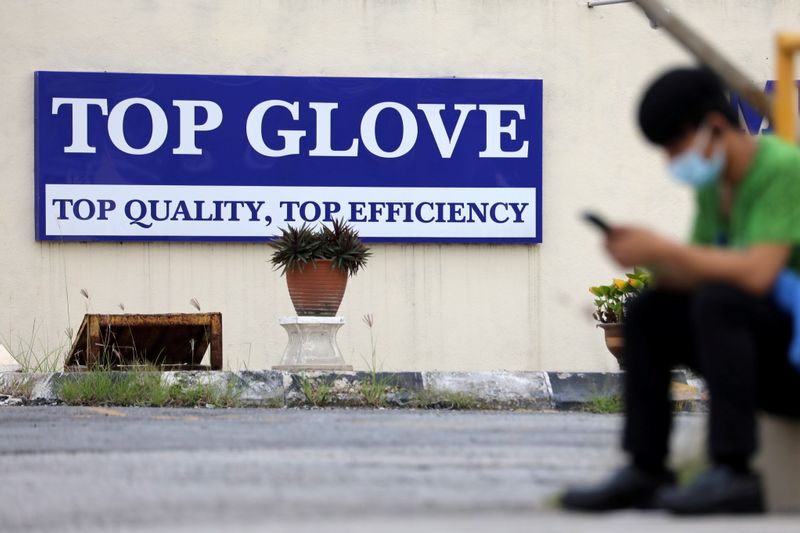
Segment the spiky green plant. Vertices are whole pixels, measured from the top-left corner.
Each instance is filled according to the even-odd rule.
[[[357,231],[350,225],[346,224],[344,220],[333,219],[331,227],[322,225],[319,231],[319,236],[322,243],[323,254],[325,259],[333,260],[332,267],[345,273],[349,276],[354,276],[359,270],[364,268],[368,259],[371,255],[369,249],[361,240]]]
[[[284,274],[289,270],[302,270],[308,262],[315,266],[317,260],[332,260],[331,267],[352,276],[365,267],[367,260],[371,254],[368,247],[362,242],[357,231],[343,220],[333,220],[331,227],[322,224],[317,231],[305,224],[299,227],[290,226],[281,230],[281,235],[270,243],[274,250],[271,260],[272,264]]]
[[[324,259],[322,252],[323,247],[317,231],[304,223],[301,227],[290,226],[285,229],[281,229],[281,235],[270,243],[274,250],[271,261],[276,270],[280,268],[282,276],[289,270],[302,270],[308,262],[315,265],[316,260]]]

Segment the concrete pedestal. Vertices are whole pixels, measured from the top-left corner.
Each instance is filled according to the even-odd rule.
[[[279,323],[287,332],[289,339],[280,364],[273,367],[273,370],[294,372],[301,371],[352,371],[353,367],[346,364],[336,342],[336,335],[338,331],[345,322],[343,317],[286,317],[280,319]]]
[[[758,460],[760,469],[764,477],[768,507],[770,511],[800,513],[800,422],[762,414],[759,419],[761,438],[761,446]]]

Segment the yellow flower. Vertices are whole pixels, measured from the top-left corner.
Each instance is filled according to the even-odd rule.
[[[620,290],[624,290],[626,286],[626,282],[620,279],[614,277],[613,281],[614,285]]]

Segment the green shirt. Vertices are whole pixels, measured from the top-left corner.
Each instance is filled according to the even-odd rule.
[[[752,163],[745,176],[735,192],[729,219],[723,217],[720,204],[720,183],[716,182],[700,189],[697,193],[697,211],[691,240],[694,244],[724,246],[742,249],[761,243],[777,243],[793,245],[792,253],[787,266],[800,272],[800,149],[773,136],[764,136],[759,139],[759,146]]]

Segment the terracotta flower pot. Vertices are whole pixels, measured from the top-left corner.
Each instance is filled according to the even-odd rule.
[[[342,300],[347,285],[347,274],[331,267],[333,262],[329,260],[318,260],[315,265],[309,263],[299,270],[287,270],[286,276],[289,293],[296,312],[298,316],[335,316]]]
[[[596,326],[604,330],[605,340],[607,348],[617,360],[621,369],[624,369],[624,344],[623,323],[601,323]]]

